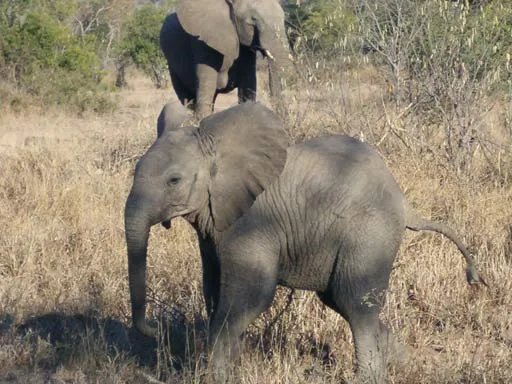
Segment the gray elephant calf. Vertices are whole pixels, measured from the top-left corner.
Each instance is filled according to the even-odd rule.
[[[147,335],[155,334],[145,323],[146,262],[148,237],[151,226],[181,216],[190,222],[197,231],[203,266],[204,295],[211,321],[209,330],[210,370],[215,383],[224,383],[227,377],[229,364],[238,354],[239,338],[249,324],[271,304],[277,285],[316,291],[322,302],[342,315],[349,323],[354,337],[358,376],[364,382],[385,382],[387,357],[396,346],[392,336],[379,320],[380,296],[387,289],[391,269],[405,229],[438,231],[454,241],[466,260],[468,282],[483,283],[476,271],[471,256],[452,230],[442,224],[419,218],[412,212],[394,179],[379,156],[373,149],[351,137],[339,135],[321,137],[290,147],[279,117],[259,103],[245,103],[202,119],[199,126],[181,127],[179,120],[164,115],[187,116],[178,110],[181,104],[164,107],[160,121],[167,122],[159,137],[137,164],[132,188],[126,203],[125,222],[133,322],[136,328]]]

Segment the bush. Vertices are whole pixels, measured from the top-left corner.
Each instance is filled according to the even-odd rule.
[[[159,39],[160,30],[167,13],[166,8],[157,6],[150,4],[146,4],[136,10],[127,22],[124,35],[119,45],[119,49],[121,53],[121,58],[127,58],[135,64],[137,68],[150,77],[157,88],[161,88],[166,84],[168,77],[167,63],[160,48]]]
[[[70,27],[61,20],[67,17],[62,8],[68,1],[55,2],[54,7],[44,6],[44,2],[34,6],[31,2],[26,1],[17,3],[7,2],[0,6],[0,54],[2,65],[0,75],[4,81],[12,83],[19,89],[27,93],[44,105],[58,104],[67,105],[81,113],[87,110],[103,111],[113,108],[112,100],[108,101],[109,96],[106,87],[101,84],[103,73],[100,69],[100,63],[95,51],[94,38],[90,36],[78,36],[73,34]],[[85,104],[82,94],[93,95]]]
[[[502,120],[504,130],[512,133],[512,106],[510,94],[512,87],[512,66],[510,62],[512,51],[512,9],[505,0],[482,1],[412,0],[328,0],[289,1],[285,6],[291,28],[291,38],[297,52],[303,77],[308,82],[321,81],[323,87],[330,86],[345,66],[339,64],[350,60],[356,72],[362,63],[377,69],[379,80],[382,79],[384,116],[388,122],[390,115],[397,116],[400,131],[408,133],[408,137],[427,151],[435,151],[437,156],[461,175],[470,176],[477,157],[488,161],[489,170],[501,169],[499,154],[509,149],[493,135],[497,132],[484,121],[494,107],[494,116]],[[505,103],[497,102],[504,99]]]
[[[487,159],[491,159],[497,148],[482,121],[482,117],[495,106],[493,94],[508,87],[511,78],[510,63],[512,20],[512,11],[506,2],[498,0],[490,2],[461,1],[456,3],[443,0],[430,0],[419,3],[409,0],[385,0],[378,3],[370,0],[362,0],[356,9],[360,34],[365,42],[371,48],[374,63],[387,65],[390,94],[399,113],[416,114],[415,118],[423,120],[424,126],[435,127],[437,131],[444,133],[443,155],[449,164],[462,174],[469,175],[475,151],[481,150]]]
[[[308,0],[310,1],[298,2],[287,2],[284,6],[289,27],[289,33],[292,45],[297,53],[305,50],[316,55],[320,55],[330,57],[339,57],[340,53],[346,50],[355,25],[355,14],[346,4],[346,0],[329,0],[325,1],[317,0]]]

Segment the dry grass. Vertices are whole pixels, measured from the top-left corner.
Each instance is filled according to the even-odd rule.
[[[141,78],[120,94],[121,110],[108,116],[75,118],[58,111],[2,112],[0,133],[0,381],[24,383],[149,383],[157,380],[170,383],[197,383],[204,372],[205,332],[200,260],[194,235],[185,222],[178,220],[170,232],[159,226],[151,230],[148,280],[152,299],[148,314],[162,329],[162,339],[157,343],[144,339],[130,329],[126,261],[122,215],[135,162],[156,136],[156,116],[171,90],[157,91]],[[382,318],[405,343],[413,347],[414,357],[409,364],[390,369],[392,383],[508,383],[512,381],[512,238],[512,193],[505,153],[498,173],[482,158],[476,160],[474,177],[464,178],[445,165],[439,152],[426,150],[415,134],[424,129],[386,106],[386,87],[374,70],[343,74],[328,86],[288,94],[290,102],[288,123],[291,135],[299,140],[325,132],[346,132],[376,144],[411,201],[421,214],[453,224],[473,251],[479,267],[491,285],[490,289],[470,288],[465,283],[462,259],[453,245],[439,235],[408,232],[398,257]],[[338,315],[322,306],[313,293],[297,292],[290,308],[271,326],[274,318],[286,303],[287,291],[282,289],[273,307],[256,321],[247,332],[247,348],[238,368],[236,383],[338,383],[350,378],[353,365],[353,346],[347,323]],[[499,113],[488,120],[495,135],[510,149],[510,138],[501,130]],[[233,97],[221,100],[223,106],[235,102]]]

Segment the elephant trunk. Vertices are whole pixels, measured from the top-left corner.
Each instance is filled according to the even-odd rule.
[[[271,97],[278,102],[281,100],[282,93],[285,82],[293,73],[293,66],[286,36],[284,30],[275,30],[268,32],[271,36],[262,33],[260,36],[260,41],[268,58],[269,68],[269,85]]]
[[[125,209],[125,233],[127,246],[128,260],[129,285],[132,313],[132,320],[134,327],[146,336],[153,337],[156,335],[156,330],[147,326],[145,318],[146,300],[146,264],[148,240],[150,228],[150,219],[139,200],[131,193],[127,201]]]
[[[272,58],[269,57],[269,84],[271,96],[277,98],[281,96],[283,89],[284,83],[286,79],[290,72],[291,62],[287,55],[283,55],[282,52],[278,53],[273,53],[269,50],[272,54]]]

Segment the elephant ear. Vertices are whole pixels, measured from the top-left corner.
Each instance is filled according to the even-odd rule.
[[[164,106],[161,111],[158,117],[157,122],[157,137],[162,136],[164,132],[172,130],[176,130],[180,128],[185,125],[191,125],[193,122],[193,116],[191,112],[185,107],[176,99],[170,99]]]
[[[273,182],[281,174],[286,161],[289,139],[278,116],[273,112],[258,102],[249,102],[232,107],[203,119],[199,127],[199,135],[204,152],[212,157],[211,171],[210,198],[211,214],[216,231],[224,231],[230,226],[251,207],[257,196]]]
[[[237,32],[231,18],[231,9],[226,0],[179,0],[176,6],[176,13],[179,21],[185,31],[189,34],[198,38],[212,48],[224,55],[223,68],[228,69],[239,55],[239,42]]]

